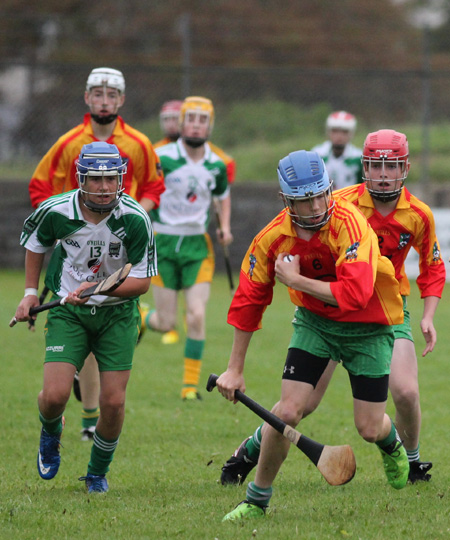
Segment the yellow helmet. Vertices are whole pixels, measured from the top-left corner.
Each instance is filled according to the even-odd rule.
[[[211,100],[210,99],[198,96],[190,96],[185,99],[181,107],[179,123],[180,121],[180,126],[182,126],[184,122],[186,113],[188,111],[194,111],[206,113],[209,115],[209,134],[211,133],[213,128],[214,122],[214,108]]]

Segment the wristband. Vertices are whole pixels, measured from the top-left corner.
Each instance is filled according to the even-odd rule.
[[[24,298],[25,297],[31,295],[38,296],[38,290],[35,288],[25,288]]]

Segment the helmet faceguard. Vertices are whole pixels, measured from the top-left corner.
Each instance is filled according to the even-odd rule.
[[[388,129],[384,129],[373,133],[369,133],[364,143],[362,160],[363,166],[363,178],[366,184],[367,189],[373,198],[382,202],[388,202],[397,200],[400,195],[409,171],[409,151],[407,138],[404,134]]]
[[[88,77],[86,85],[86,92],[90,92],[95,87],[102,87],[105,94],[107,88],[112,88],[118,90],[122,96],[125,92],[125,80],[123,74],[118,70],[111,68],[103,67],[101,68],[97,68],[92,70]],[[99,124],[104,125],[109,124],[116,120],[118,115],[117,113],[104,116],[91,113],[92,118]]]
[[[192,112],[208,116],[208,128],[206,138],[196,137],[183,137],[184,142],[191,147],[196,148],[204,144],[211,134],[214,124],[214,108],[211,100],[203,97],[196,96],[192,96],[185,99],[181,107],[180,115],[179,119],[180,123],[180,128],[182,131],[186,118],[186,114]]]
[[[101,213],[109,213],[118,205],[121,194],[124,190],[123,183],[123,176],[126,172],[126,161],[122,159],[117,146],[103,142],[94,142],[83,146],[76,164],[77,173],[77,178],[83,204],[91,211]],[[99,204],[90,200],[89,196],[98,196],[98,193],[87,191],[86,187],[87,177],[110,177],[117,176],[117,186],[115,192],[103,192],[102,195],[115,195],[114,199],[110,202],[105,204]]]
[[[334,202],[331,198],[332,185],[322,159],[316,152],[302,150],[291,153],[280,161],[277,172],[281,190],[280,194],[286,207],[287,211],[293,222],[301,228],[315,231],[320,229],[330,220],[334,207]],[[308,203],[300,216],[296,201]]]

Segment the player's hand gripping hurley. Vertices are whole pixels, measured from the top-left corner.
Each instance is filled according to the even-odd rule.
[[[234,294],[234,284],[230,259],[228,246],[222,244],[222,249],[224,257],[225,264],[231,296]],[[216,200],[214,200],[214,210],[218,227],[221,235],[223,237],[222,225],[221,224],[220,211]]]
[[[84,298],[90,297],[96,295],[102,295],[113,291],[119,287],[126,279],[131,269],[132,265],[128,262],[126,265],[112,274],[107,278],[96,284],[82,291],[79,297]],[[48,303],[37,306],[30,309],[29,314],[31,316],[43,311],[51,309],[65,304],[67,297],[63,297]],[[12,327],[18,322],[14,316],[8,325]]]
[[[235,398],[251,410],[285,437],[308,457],[318,469],[329,484],[334,486],[346,484],[354,477],[356,470],[356,460],[352,449],[350,445],[334,446],[323,445],[307,437],[288,425],[274,414],[264,408],[245,394],[239,390],[235,390]],[[210,374],[206,388],[210,393],[216,385],[218,375]]]

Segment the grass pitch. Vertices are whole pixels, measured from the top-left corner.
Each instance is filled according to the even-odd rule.
[[[240,404],[234,406],[216,393],[202,392],[203,402],[187,403],[180,401],[183,344],[162,345],[158,334],[147,332],[136,351],[134,366],[128,389],[124,429],[108,477],[110,490],[106,495],[88,496],[78,477],[85,474],[91,445],[80,441],[80,404],[72,397],[66,409],[61,468],[56,478],[50,481],[41,480],[35,467],[40,429],[36,401],[42,382],[43,337],[42,332],[45,316],[40,315],[33,334],[22,324],[10,329],[8,325],[23,291],[23,273],[1,271],[2,289],[0,337],[2,345],[2,365],[0,381],[0,403],[2,435],[0,439],[0,538],[37,539],[220,539],[365,539],[437,539],[450,537],[450,462],[448,455],[449,408],[447,366],[450,351],[448,285],[435,320],[438,333],[438,346],[430,356],[421,358],[424,343],[419,326],[423,306],[414,283],[409,304],[418,353],[423,417],[421,443],[422,458],[434,462],[432,481],[396,491],[387,485],[378,449],[359,438],[354,427],[350,387],[344,370],[339,367],[319,409],[299,425],[300,432],[326,444],[352,444],[358,467],[355,478],[345,486],[331,488],[302,453],[293,447],[276,481],[270,510],[265,519],[236,524],[222,523],[221,518],[245,497],[245,487],[221,486],[218,482],[222,465],[242,439],[253,432],[260,420]],[[263,330],[254,336],[247,359],[246,380],[248,394],[268,409],[277,401],[293,310],[283,286],[278,284],[273,304],[266,312]],[[221,373],[226,367],[232,339],[232,329],[225,322],[230,299],[226,277],[216,276],[208,308],[207,335],[202,376],[203,387],[210,372]],[[388,413],[393,414],[392,402],[388,401]]]

